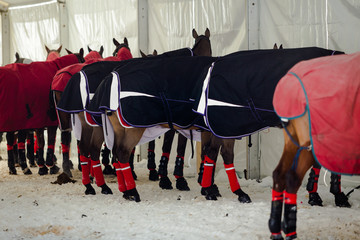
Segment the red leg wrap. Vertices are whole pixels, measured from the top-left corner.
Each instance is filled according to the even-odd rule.
[[[20,150],[25,149],[25,143],[21,142],[19,142],[18,145],[18,149]]]
[[[38,144],[37,137],[38,136],[34,135],[34,140],[35,138],[34,145],[34,152],[36,153],[38,149]]]
[[[98,160],[91,160],[91,164],[94,175],[96,182],[97,186],[99,187],[105,184],[104,176],[103,175],[100,161]]]
[[[285,204],[291,204],[296,205],[297,199],[297,194],[292,194],[285,191],[284,190],[284,194]]]
[[[89,184],[91,182],[90,179],[90,166],[90,158],[82,155],[80,155],[80,160],[82,172],[82,183],[85,185]]]
[[[169,157],[170,153],[164,153],[166,152],[162,153],[162,156],[164,156],[168,158],[169,160]]]
[[[122,192],[126,191],[126,186],[123,174],[120,167],[120,163],[118,162],[114,162],[113,165],[115,167],[118,183],[118,188],[120,192]]]
[[[65,144],[61,144],[62,148],[62,153],[69,153],[70,146]]]
[[[120,165],[121,170],[124,177],[125,182],[127,191],[128,190],[130,190],[136,187],[136,186],[131,170],[129,163],[119,163]]]
[[[239,189],[240,189],[240,185],[237,178],[235,170],[234,164],[224,164],[225,169],[228,176],[229,181],[232,193],[233,192],[234,192]]]
[[[284,196],[283,192],[278,192],[274,190],[272,190],[272,201],[278,201],[283,202],[284,198]]]
[[[48,145],[48,149],[50,149],[54,150],[54,145]]]
[[[205,156],[204,166],[204,170],[203,175],[202,182],[201,186],[205,188],[208,187],[210,187],[212,183],[212,178],[213,170],[215,165],[215,161],[211,160],[208,156]]]
[[[7,145],[7,151],[13,150],[13,145]]]

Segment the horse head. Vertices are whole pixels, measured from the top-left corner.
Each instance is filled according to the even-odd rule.
[[[99,51],[97,52],[99,53],[101,57],[103,57],[103,53],[104,49],[103,46],[101,46]],[[88,45],[88,49],[89,53],[95,50],[92,50]]]
[[[195,56],[212,56],[211,43],[209,38],[210,36],[210,30],[207,28],[204,35],[198,35],[195,29],[192,30],[192,35],[195,40],[192,50]]]
[[[279,48],[278,47],[276,43],[275,43],[273,47],[273,49],[279,49],[283,49],[282,43]]]
[[[149,54],[147,55],[140,50],[140,55],[141,53],[142,58],[152,57],[153,56],[157,56],[157,52],[154,48],[154,50],[152,54]]]
[[[83,63],[85,62],[84,55],[84,51],[82,47],[79,51],[79,53],[74,53],[66,48],[65,49],[68,54],[74,54],[78,59],[79,63]]]
[[[62,47],[62,45],[59,45],[61,46],[57,49],[52,49],[50,50],[45,44],[45,48],[47,52],[47,56],[46,61],[50,61],[54,60],[62,55],[60,55],[60,54]]]
[[[113,42],[116,47],[113,53],[113,56],[117,56],[118,53],[120,49],[124,47],[130,51],[130,50],[127,38],[125,37],[123,41],[124,41],[124,42],[120,44],[115,38],[113,38]]]
[[[15,57],[16,59],[14,63],[21,63],[28,64],[32,62],[32,60],[30,59],[25,58],[21,58],[18,52],[16,52]]]

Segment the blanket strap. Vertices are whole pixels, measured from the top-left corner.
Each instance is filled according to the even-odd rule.
[[[162,101],[166,117],[168,124],[170,128],[170,129],[174,129],[172,122],[173,122],[172,120],[172,116],[170,108],[164,92],[160,92],[160,97]]]
[[[283,121],[281,121],[281,123],[284,129],[288,135],[290,139],[298,148],[298,149],[294,158],[294,161],[292,167],[291,165],[291,169],[295,171],[296,167],[297,169],[298,159],[300,154],[302,150],[312,151],[312,145],[306,146],[300,146],[291,135],[287,128],[286,127]]]
[[[259,122],[263,123],[264,121],[259,114],[256,108],[252,99],[253,98],[249,98],[247,101],[249,107],[255,119]]]

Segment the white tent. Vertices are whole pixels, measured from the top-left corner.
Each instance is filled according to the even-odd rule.
[[[0,64],[3,65],[14,61],[15,52],[19,52],[21,56],[35,60],[44,60],[46,55],[44,44],[51,48],[57,48],[60,44],[73,51],[89,46],[93,49],[98,49],[102,44],[105,48],[104,56],[110,56],[114,48],[112,38],[122,41],[124,37],[128,38],[131,50],[134,56],[139,56],[139,50],[150,53],[154,49],[161,52],[194,45],[191,31],[194,27],[201,35],[208,26],[210,30],[213,55],[218,56],[241,50],[271,48],[275,43],[282,44],[286,48],[317,46],[352,53],[360,50],[360,0],[269,0],[265,1],[255,0],[93,0],[69,0],[31,1],[0,1],[1,17],[1,45]],[[256,177],[269,176],[277,163],[282,150],[282,135],[279,129],[269,129],[253,136],[254,147],[246,152],[246,141],[237,142],[236,161],[251,170],[251,175]],[[246,164],[246,154],[249,160]]]

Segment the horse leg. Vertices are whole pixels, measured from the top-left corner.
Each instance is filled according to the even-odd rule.
[[[281,225],[282,211],[284,199],[284,195],[283,193],[285,189],[286,185],[285,177],[287,172],[290,168],[294,158],[296,154],[297,148],[292,142],[286,132],[284,130],[284,149],[281,157],[279,162],[277,166],[272,173],[273,179],[272,199],[271,208],[270,218],[268,222],[269,229],[271,233],[271,239],[283,239],[281,232]],[[294,136],[295,132],[293,128],[289,124],[288,131]]]
[[[111,175],[115,172],[110,164],[110,149],[107,148],[106,144],[104,144],[104,148],[101,151],[102,163],[104,167],[103,174],[107,175]]]
[[[45,160],[46,165],[50,170],[50,174],[54,174],[58,173],[60,169],[56,164],[56,158],[54,152],[55,144],[56,140],[56,136],[57,126],[52,126],[47,128],[48,136],[48,145],[46,157],[46,162]]]
[[[251,201],[250,197],[244,192],[242,190],[238,181],[234,165],[234,149],[235,139],[223,139],[222,142],[221,150],[220,152],[223,158],[224,164],[225,169],[228,177],[231,189],[232,192],[238,196],[238,200],[242,203],[250,203]]]
[[[104,141],[104,137],[103,132],[101,127],[94,127],[92,131],[92,133],[89,150],[90,151],[91,163],[95,177],[97,186],[101,188],[101,193],[104,194],[113,194],[111,190],[107,185],[105,182],[105,180],[102,172],[100,160],[99,161],[101,147]]]
[[[17,174],[15,166],[14,155],[13,145],[14,143],[14,132],[8,132],[6,133],[7,147],[8,160],[9,174],[11,175],[15,175]]]
[[[35,161],[34,150],[34,134],[33,130],[29,130],[28,129],[26,139],[27,137],[26,144],[26,155],[29,160],[29,164],[31,168],[36,167]]]
[[[220,147],[222,144],[222,139],[216,137],[212,134],[210,134],[210,141],[208,141],[206,145],[205,144],[203,148],[204,154],[204,165],[203,163],[204,168],[203,173],[201,185],[202,187],[201,191],[202,195],[205,195],[206,199],[209,200],[217,200],[217,196],[218,197],[222,196],[220,195],[217,187],[214,183],[214,173],[216,165],[216,162]],[[202,138],[203,140],[203,135],[205,136],[207,135],[202,133]]]
[[[154,181],[155,181],[159,180],[159,176],[157,170],[156,172],[155,154],[154,149],[155,151],[155,140],[153,140],[148,143],[148,160],[147,167],[149,171],[149,180]]]
[[[171,129],[164,134],[164,138],[162,150],[162,156],[160,160],[158,173],[160,177],[160,181],[159,184],[160,188],[165,189],[173,189],[172,184],[170,180],[167,175],[168,175],[168,170],[167,170],[171,148],[173,140],[175,133],[175,129]]]
[[[25,175],[29,175],[32,174],[31,170],[28,168],[26,160],[25,146],[26,134],[26,130],[19,130],[18,133],[18,145],[19,163],[22,170]]]
[[[13,147],[14,157],[15,167],[20,167],[19,162],[18,146],[18,133],[16,132],[14,132],[14,140]]]
[[[116,169],[119,190],[123,193],[123,197],[128,200],[139,202],[140,201],[140,197],[136,189],[136,185],[132,174],[130,166],[129,161],[130,154],[132,150],[140,140],[146,128],[130,128],[126,129],[122,127],[116,115],[112,113],[111,115],[108,115],[110,121],[113,127],[115,135],[113,151],[117,157],[117,161],[113,164]]]
[[[69,131],[62,131],[61,134],[61,144],[63,160],[62,164],[63,172],[69,176],[70,177],[72,177],[71,169],[73,168],[73,165],[70,159],[70,152],[69,154],[70,149],[71,137],[71,132]]]
[[[185,191],[189,191],[190,189],[183,175],[184,163],[184,158],[186,147],[187,142],[187,138],[181,134],[178,134],[178,138],[177,155],[175,163],[175,166],[173,174],[175,176],[176,180],[176,187],[178,190]]]
[[[309,195],[309,199],[308,203],[312,206],[323,206],[322,204],[322,200],[318,193],[317,192],[318,186],[319,172],[320,174],[321,165],[316,162],[315,162],[310,171],[310,172],[306,189],[308,191]]]
[[[330,191],[335,197],[335,202],[336,206],[341,207],[346,207],[350,208],[351,206],[349,202],[348,203],[348,198],[341,190],[341,175],[333,173],[331,173],[330,190]]]
[[[44,154],[44,147],[45,143],[44,138],[44,128],[34,130],[36,131],[37,153],[37,163],[39,168],[38,173],[40,176],[48,174],[48,169],[45,165]]]

